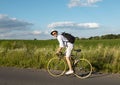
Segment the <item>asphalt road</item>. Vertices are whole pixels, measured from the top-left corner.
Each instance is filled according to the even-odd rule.
[[[95,73],[97,74],[92,74],[91,77],[90,77],[86,79],[80,79],[72,75],[68,76],[64,75],[65,76],[58,77],[56,78],[49,75],[47,71],[43,70],[26,69],[11,68],[0,67],[0,85],[120,85],[120,74],[103,74]]]

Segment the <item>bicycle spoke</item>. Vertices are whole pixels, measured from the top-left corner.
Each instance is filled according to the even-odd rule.
[[[62,59],[56,58],[51,59],[48,63],[47,68],[47,69],[50,75],[54,76],[55,77],[63,75],[63,73],[64,73],[66,69],[66,65],[64,60]]]
[[[84,59],[80,59],[76,64],[74,68],[75,72],[75,75],[79,78],[83,79],[89,77],[91,74],[92,70],[92,66],[88,60]]]

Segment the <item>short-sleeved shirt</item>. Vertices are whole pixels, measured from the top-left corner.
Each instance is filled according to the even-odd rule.
[[[73,44],[69,42],[68,41],[63,35],[59,35],[58,34],[57,39],[59,42],[59,47],[66,47],[66,57],[70,57],[72,49],[73,49]]]
[[[57,39],[59,43],[59,47],[67,47],[67,43],[68,41],[63,35],[59,35],[58,34]]]

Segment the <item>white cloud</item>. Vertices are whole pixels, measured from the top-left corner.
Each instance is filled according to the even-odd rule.
[[[32,32],[32,34],[37,35],[41,34],[43,32],[36,30]]]
[[[26,39],[24,38],[28,39],[34,36],[34,35],[38,35],[42,32],[38,31],[33,31],[31,27],[32,26],[34,25],[32,23],[17,19],[18,18],[12,18],[7,15],[1,14],[0,15],[0,39],[21,39],[19,38],[24,39]]]
[[[0,32],[8,32],[18,30],[16,31],[20,30],[18,31],[23,30],[27,30],[29,26],[34,25],[31,23],[27,22],[20,20],[19,20],[15,18],[10,18],[10,17],[6,15],[0,14]]]
[[[0,34],[0,39],[35,39],[33,38],[42,39],[40,38],[44,37],[49,35],[44,33],[45,32],[37,31],[23,31],[25,32],[21,31],[19,31],[15,32],[3,33]]]
[[[78,26],[86,28],[99,28],[101,26],[97,23],[80,23],[82,24],[78,24]]]
[[[68,5],[69,8],[80,6],[84,7],[91,6],[98,6],[94,4],[96,4],[96,3],[101,1],[103,0],[70,0],[70,3]]]
[[[52,28],[65,27],[70,27],[74,26],[74,23],[72,22],[56,22],[51,24],[50,25],[49,23],[48,28]]]
[[[57,29],[65,28],[69,29],[67,28],[74,29],[80,29],[89,28],[87,29],[92,28],[99,28],[101,26],[97,23],[81,23],[67,22],[54,22],[56,23],[52,23],[48,25],[48,28]]]

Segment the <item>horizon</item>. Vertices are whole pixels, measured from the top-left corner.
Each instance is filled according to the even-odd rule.
[[[39,39],[35,38],[31,39],[0,39],[1,40],[55,40],[57,38],[52,37],[54,38],[46,39]],[[118,35],[116,36],[120,35],[120,34],[106,34],[104,35],[96,36],[84,37],[79,37],[75,36],[76,38],[83,39],[88,39],[92,37],[94,38],[95,37],[100,37],[110,35]],[[116,38],[114,39],[118,39],[120,38]],[[105,37],[105,39],[106,39],[106,38]],[[108,37],[108,39],[109,39],[109,38]]]

